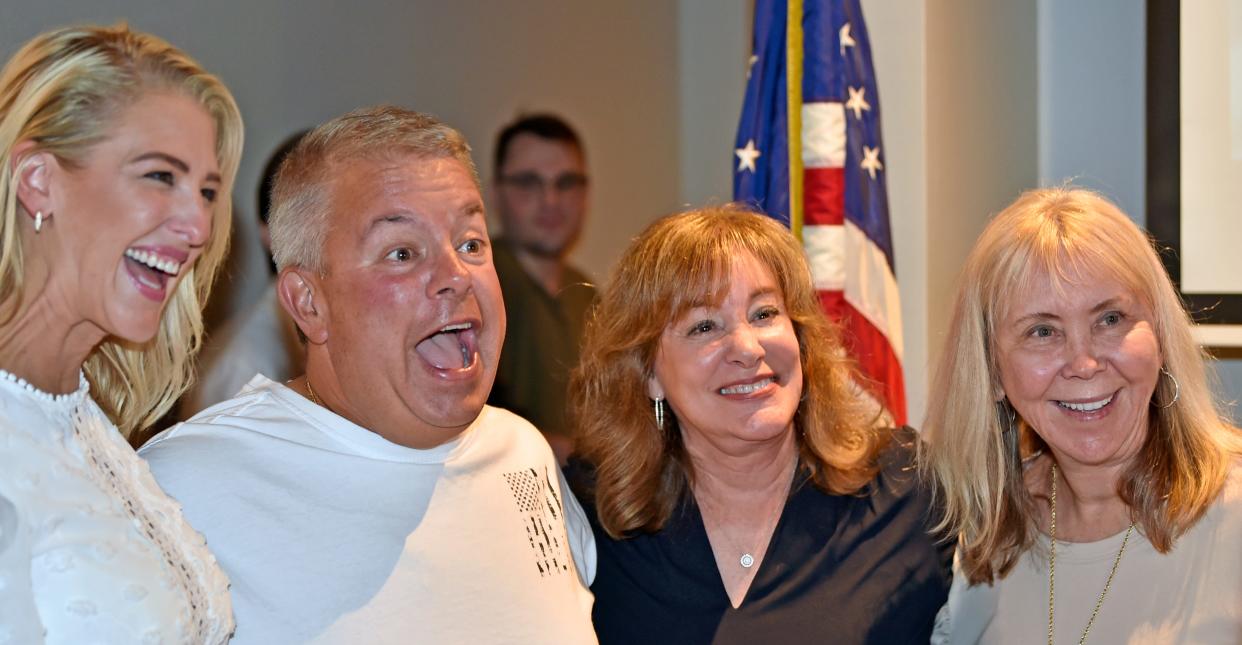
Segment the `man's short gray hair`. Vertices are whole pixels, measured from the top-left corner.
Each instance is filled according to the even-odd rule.
[[[407,155],[430,158],[454,157],[468,169],[477,187],[479,180],[468,143],[458,131],[429,115],[389,105],[383,105],[355,110],[325,123],[308,133],[288,155],[281,165],[273,190],[270,229],[272,251],[277,267],[298,266],[320,272],[324,270],[323,253],[327,232],[333,178],[339,174],[332,171],[341,164],[361,160],[386,160]]]

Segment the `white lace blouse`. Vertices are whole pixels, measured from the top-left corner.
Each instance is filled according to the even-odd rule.
[[[56,396],[41,392],[5,371],[0,371],[0,645],[38,643],[178,643],[213,644],[225,642],[234,629],[227,580],[200,536],[183,520],[178,504],[161,491],[146,466],[88,394],[86,379],[75,393]]]

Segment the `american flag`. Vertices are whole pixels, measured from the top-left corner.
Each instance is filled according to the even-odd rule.
[[[848,348],[877,396],[897,423],[906,424],[905,390],[901,362],[903,339],[888,209],[879,104],[868,38],[859,0],[756,0],[748,85],[736,142],[733,197],[788,225],[804,244],[822,305],[829,316],[842,324]]]

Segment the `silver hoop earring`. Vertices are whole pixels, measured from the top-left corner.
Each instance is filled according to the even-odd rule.
[[[1172,381],[1175,391],[1173,398],[1166,404],[1155,406],[1161,409],[1167,409],[1174,405],[1180,398],[1180,385],[1176,378],[1163,366],[1159,370]]]
[[[37,235],[41,230],[44,218],[41,211],[37,211],[34,220],[34,229]]]
[[[659,398],[654,400],[654,409],[655,419],[658,430],[663,432],[665,423],[664,398]]]

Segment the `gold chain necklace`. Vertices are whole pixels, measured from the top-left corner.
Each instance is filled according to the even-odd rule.
[[[1051,500],[1050,543],[1049,580],[1048,621],[1048,645],[1053,645],[1054,621],[1054,606],[1056,543],[1056,515],[1058,470],[1055,462],[1051,469]],[[1079,645],[1084,644],[1105,598],[1108,593],[1115,574],[1135,525],[1133,521],[1126,531],[1123,541],[1114,561],[1103,590],[1098,597],[1090,617],[1079,641]]]
[[[316,394],[312,386],[308,376],[304,380],[305,382],[308,394],[308,397],[311,402],[324,408],[328,411],[336,414],[334,410],[321,400]]]
[[[319,405],[323,405],[317,396],[312,387],[309,378],[306,378],[305,381],[309,397],[312,403]],[[1054,485],[1054,501],[1055,499],[1055,483]],[[1055,509],[1054,512],[1055,515]]]

